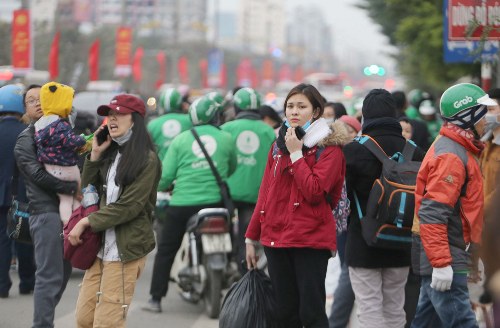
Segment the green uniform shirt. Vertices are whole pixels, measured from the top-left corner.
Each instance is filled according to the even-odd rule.
[[[192,125],[188,115],[180,113],[168,113],[157,118],[148,123],[147,128],[156,147],[158,156],[162,160],[174,138],[181,133],[191,128]]]
[[[221,201],[220,190],[215,178],[205,157],[196,140],[189,129],[182,133],[175,138],[168,149],[162,163],[163,170],[159,186],[159,190],[165,190],[175,181],[175,185],[170,203],[173,206],[189,206],[216,203]],[[223,180],[233,173],[236,168],[236,155],[234,146],[230,134],[211,125],[202,125],[195,128],[220,175]]]
[[[221,128],[231,134],[233,139],[237,154],[238,166],[234,174],[228,179],[228,183],[232,198],[237,201],[242,201],[250,203],[256,203],[262,178],[267,161],[268,152],[275,139],[275,135],[274,131],[271,127],[260,120],[250,119],[238,119],[224,124]]]

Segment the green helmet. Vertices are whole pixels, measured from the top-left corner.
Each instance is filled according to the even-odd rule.
[[[440,111],[443,119],[459,126],[465,129],[471,128],[476,123],[486,114],[487,110],[485,106],[493,106],[497,103],[489,97],[481,88],[473,84],[467,83],[460,83],[449,88],[442,94],[440,102]]]
[[[209,123],[216,115],[218,111],[218,104],[214,101],[205,96],[204,96],[195,100],[190,106],[188,112],[191,121],[193,125],[201,125]]]
[[[164,90],[160,96],[160,106],[166,113],[171,112],[176,112],[181,111],[181,106],[182,98],[180,93],[174,88],[169,88]]]
[[[245,110],[258,109],[261,105],[261,98],[260,94],[253,89],[248,87],[240,88],[234,95],[233,100],[235,106],[241,110]]]
[[[211,100],[215,101],[217,104],[219,109],[223,108],[225,103],[225,99],[224,98],[220,93],[216,91],[214,91],[207,93],[205,96]]]
[[[412,106],[418,109],[422,101],[431,99],[431,95],[428,93],[419,89],[412,89],[408,94],[408,100],[411,106]]]

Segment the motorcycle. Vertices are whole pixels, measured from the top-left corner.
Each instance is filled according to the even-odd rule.
[[[180,249],[176,256],[172,269],[171,278],[177,283],[182,298],[192,303],[197,303],[203,298],[206,312],[210,318],[218,318],[220,310],[223,290],[229,287],[233,281],[238,280],[238,271],[235,263],[231,261],[233,250],[230,229],[230,218],[226,208],[206,208],[193,215],[188,222],[186,232]]]

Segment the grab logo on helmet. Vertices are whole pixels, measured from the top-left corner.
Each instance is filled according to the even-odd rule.
[[[456,109],[457,109],[472,102],[473,100],[473,98],[469,96],[466,96],[466,97],[460,100],[454,102],[453,104]]]

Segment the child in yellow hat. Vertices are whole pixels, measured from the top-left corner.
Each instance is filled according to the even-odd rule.
[[[55,82],[49,82],[42,86],[40,93],[40,101],[42,110],[44,114],[35,124],[35,138],[38,160],[43,163],[48,173],[64,181],[76,181],[80,184],[80,172],[77,165],[78,159],[78,150],[85,145],[86,140],[73,132],[72,127],[68,119],[72,110],[72,103],[74,95],[74,89],[68,86]],[[58,194],[60,201],[59,211],[62,220],[65,224],[69,219],[73,210],[80,206],[79,201],[72,195]]]

